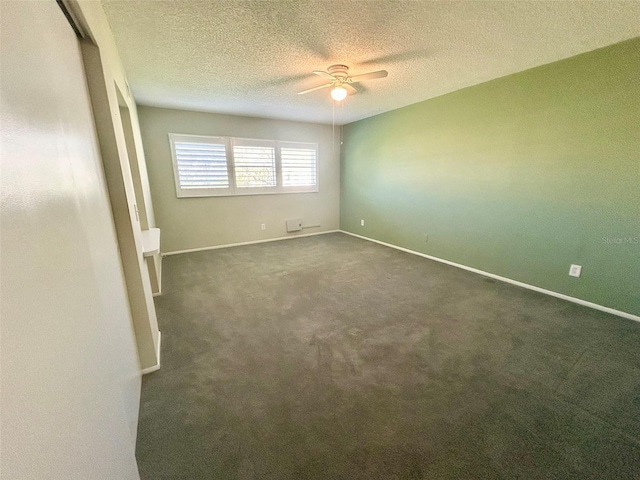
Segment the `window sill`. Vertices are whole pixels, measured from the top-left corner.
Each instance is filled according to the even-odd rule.
[[[213,193],[209,191],[197,192],[186,194],[178,194],[177,198],[181,199],[188,198],[218,197],[233,197],[246,196],[269,195],[282,195],[293,194],[316,193],[320,192],[318,188],[316,187],[312,190],[296,190],[274,191],[245,192],[241,190],[233,193],[229,192]]]

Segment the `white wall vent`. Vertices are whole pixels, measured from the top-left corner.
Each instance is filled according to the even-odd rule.
[[[302,219],[292,219],[290,220],[286,220],[286,228],[287,232],[292,232],[301,231],[302,229]]]

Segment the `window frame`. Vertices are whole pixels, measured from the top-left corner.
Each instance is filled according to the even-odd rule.
[[[171,154],[175,188],[177,198],[210,197],[219,197],[261,195],[301,193],[319,193],[319,142],[310,142],[240,137],[231,137],[208,135],[200,135],[169,133],[169,139]],[[229,187],[225,188],[201,188],[185,189],[181,187],[175,146],[176,142],[201,143],[224,143],[225,149]],[[272,144],[275,156],[275,171],[276,185],[272,187],[237,187],[234,157],[233,152],[234,142],[242,143],[246,142],[266,145]],[[315,150],[315,185],[299,186],[283,186],[281,144],[287,148],[292,145],[305,146]]]

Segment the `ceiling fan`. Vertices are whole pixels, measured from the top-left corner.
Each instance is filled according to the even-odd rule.
[[[299,92],[298,94],[304,94],[325,88],[332,87],[331,94],[332,98],[337,101],[341,101],[348,95],[352,95],[358,92],[351,84],[363,81],[386,77],[389,73],[384,70],[376,71],[353,76],[348,76],[348,66],[340,64],[328,66],[327,71],[313,71],[313,73],[321,77],[325,78],[330,81],[323,85]]]

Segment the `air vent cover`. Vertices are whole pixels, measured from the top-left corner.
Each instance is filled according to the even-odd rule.
[[[302,219],[293,219],[289,220],[286,220],[286,228],[287,232],[291,232],[300,231],[302,230]]]

